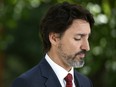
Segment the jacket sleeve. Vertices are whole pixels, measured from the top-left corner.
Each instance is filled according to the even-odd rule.
[[[27,79],[20,78],[18,78],[15,80],[14,81],[11,87],[30,87],[29,83],[25,80]]]

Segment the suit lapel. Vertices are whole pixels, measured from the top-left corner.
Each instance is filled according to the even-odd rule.
[[[41,72],[43,77],[46,78],[45,86],[48,87],[61,87],[61,85],[55,73],[51,67],[45,59],[46,58],[43,58],[40,64]]]
[[[79,79],[79,76],[76,70],[74,70],[74,75],[75,83],[76,87],[82,87]]]
[[[61,87],[59,80],[55,77],[57,76],[53,77],[55,76],[50,76],[47,80],[45,84],[46,86],[47,87]]]

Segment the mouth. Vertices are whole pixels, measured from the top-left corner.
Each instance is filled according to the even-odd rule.
[[[81,51],[76,54],[82,59],[85,57],[86,53],[86,51],[84,50]]]
[[[85,56],[85,54],[83,53],[81,53],[75,56],[77,57],[74,59],[77,59],[79,61],[83,60]]]
[[[79,56],[80,58],[84,58],[85,56],[85,54],[84,53],[80,53]]]

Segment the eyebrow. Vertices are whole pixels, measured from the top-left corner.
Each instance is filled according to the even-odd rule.
[[[87,34],[81,33],[77,33],[79,34],[75,34],[75,36],[86,36],[86,35],[90,36],[91,34],[92,33]]]

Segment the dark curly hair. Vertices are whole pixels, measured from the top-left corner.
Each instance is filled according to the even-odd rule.
[[[71,24],[72,24],[73,20],[77,19],[81,19],[86,21],[89,22],[91,29],[94,24],[94,20],[92,14],[86,9],[79,5],[73,4],[67,3],[69,2],[65,2],[63,3],[59,3],[55,5],[50,8],[45,16],[42,20],[40,26],[40,33],[43,43],[44,47],[44,51],[47,52],[50,50],[51,46],[51,44],[49,40],[49,35],[51,32],[58,33],[60,35],[62,35],[68,28]]]

